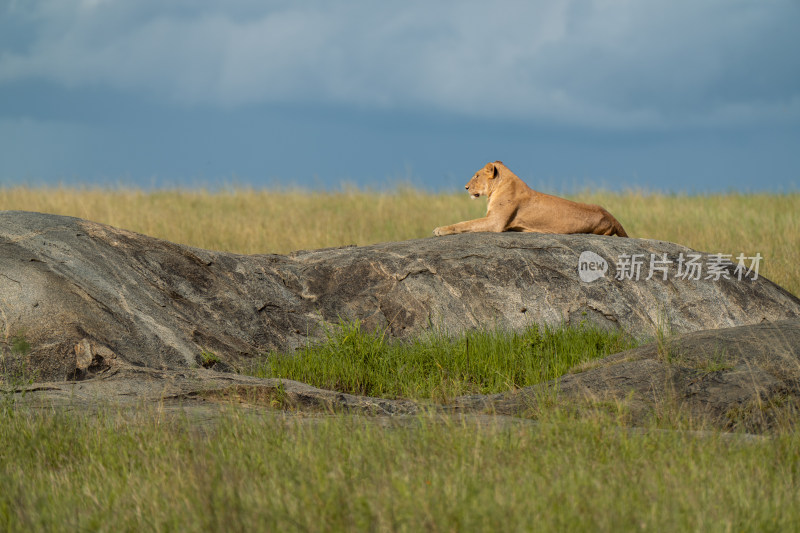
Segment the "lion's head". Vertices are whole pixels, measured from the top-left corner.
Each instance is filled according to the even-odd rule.
[[[483,195],[488,196],[492,192],[495,178],[497,177],[499,170],[497,165],[503,163],[497,160],[496,162],[487,164],[483,169],[479,170],[465,186],[472,199],[476,199]]]

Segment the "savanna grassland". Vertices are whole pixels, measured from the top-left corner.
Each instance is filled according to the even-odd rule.
[[[561,531],[788,531],[800,529],[800,430],[790,424],[762,437],[714,432],[675,413],[656,419],[647,428],[627,428],[624,405],[609,405],[578,415],[560,405],[542,408],[529,419],[416,417],[387,424],[374,418],[337,414],[300,416],[280,411],[247,411],[230,404],[209,424],[148,405],[131,412],[108,407],[89,412],[43,408],[33,410],[17,407],[0,382],[0,531]],[[430,194],[403,188],[386,194],[348,189],[337,193],[243,190],[216,192],[19,188],[0,189],[0,209],[30,210],[76,216],[199,247],[246,253],[283,253],[293,250],[428,237],[434,227],[484,215],[485,201],[471,201],[463,194]],[[271,354],[249,371],[258,375],[284,375],[358,393],[442,401],[462,393],[505,390],[561,375],[577,363],[636,345],[637,339],[594,332],[530,330],[517,335],[478,332],[453,340],[434,339],[409,346],[406,354],[374,332],[360,332],[351,325],[333,333],[325,346],[308,348],[296,358]],[[731,194],[696,196],[628,192],[575,194],[571,198],[603,205],[619,219],[631,236],[674,241],[702,251],[764,256],[759,273],[800,295],[800,194]],[[341,358],[352,370],[325,376],[330,358]],[[452,367],[440,363],[452,344],[465,358],[452,357]]]
[[[261,253],[285,253],[296,250],[429,237],[434,227],[485,215],[485,200],[470,201],[466,194],[429,194],[405,187],[385,194],[352,189],[340,192],[272,191],[242,189],[212,193],[203,191],[159,191],[17,187],[0,189],[0,209],[27,210],[75,216],[198,247],[248,254]],[[764,257],[759,272],[796,295],[800,294],[800,193],[780,194],[759,194],[671,195],[645,192],[593,193],[571,194],[570,199],[603,205],[617,217],[631,236],[676,242],[701,251],[751,255],[759,253]]]

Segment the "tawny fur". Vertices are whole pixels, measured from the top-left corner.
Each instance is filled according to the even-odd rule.
[[[576,233],[588,233],[602,235],[628,236],[622,226],[610,213],[600,206],[581,203],[538,192],[530,188],[500,161],[488,164],[474,175],[465,187],[473,199],[484,195],[488,197],[487,215],[482,218],[436,228],[433,233],[437,236],[469,232],[495,232],[512,231],[567,234]]]

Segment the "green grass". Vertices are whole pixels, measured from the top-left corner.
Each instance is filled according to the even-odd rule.
[[[35,382],[35,373],[28,368],[28,361],[27,357],[32,347],[23,334],[19,333],[7,339],[0,339],[0,413],[11,414],[16,404],[16,389],[24,389]]]
[[[426,415],[408,421],[409,427],[385,427],[365,418],[337,416],[314,419],[277,416],[255,417],[232,408],[219,419],[218,425],[199,432],[193,422],[145,408],[132,415],[102,409],[99,413],[20,411],[0,422],[0,531],[689,531],[795,531],[800,525],[800,433],[793,432],[755,441],[680,432],[619,430],[613,419],[598,417],[576,421],[553,412],[538,424],[439,419]]]
[[[578,327],[553,327],[533,325],[521,332],[503,331],[499,329],[469,331],[454,338],[438,332],[403,342],[393,341],[380,331],[366,331],[357,323],[345,323],[327,332],[327,341],[292,353],[271,353],[244,372],[259,377],[276,377],[296,380],[322,388],[355,394],[381,397],[425,399],[448,401],[457,396],[471,393],[490,394],[527,386],[557,378],[579,364],[634,347],[636,340],[620,331],[608,331],[585,325]]]

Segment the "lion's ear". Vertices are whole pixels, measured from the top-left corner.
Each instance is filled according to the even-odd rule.
[[[498,170],[495,164],[493,163],[488,163],[485,167],[484,169],[490,179],[494,178],[497,176]]]

